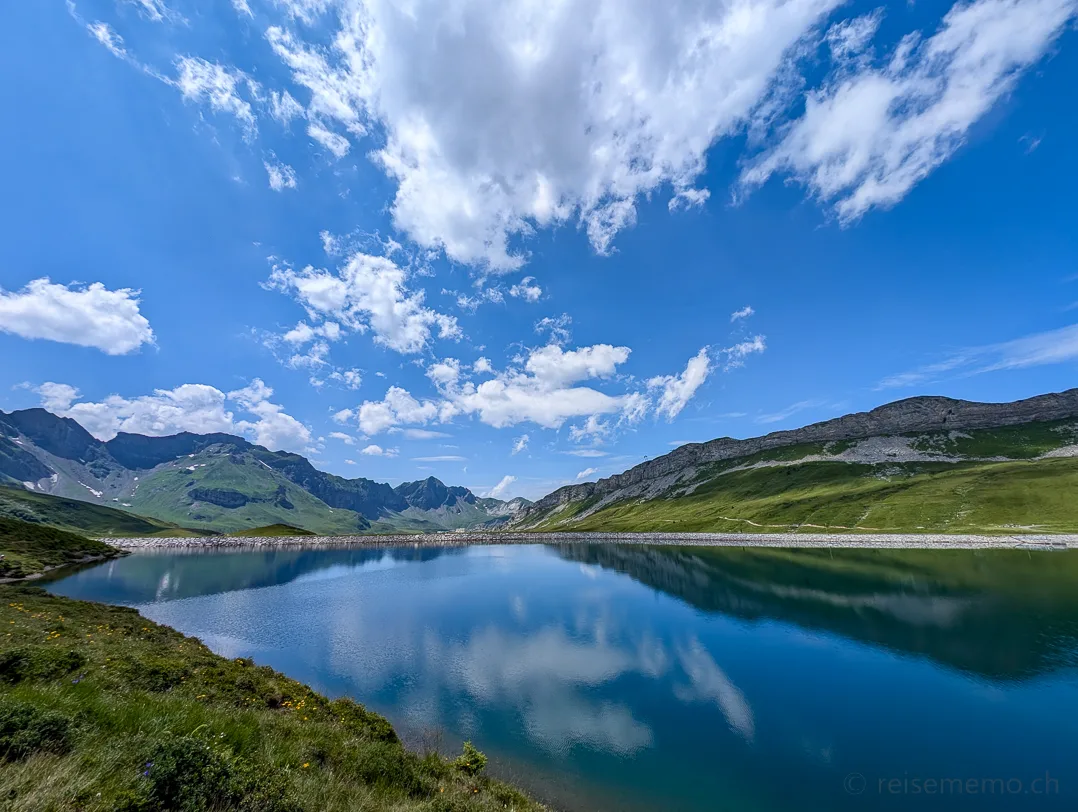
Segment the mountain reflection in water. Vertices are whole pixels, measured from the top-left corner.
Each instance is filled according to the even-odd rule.
[[[1013,798],[899,798],[847,793],[843,781],[852,773],[874,782],[896,776],[1031,777],[1048,772],[1059,781],[1068,804],[1078,791],[1073,745],[1078,739],[1078,691],[1078,553],[743,549],[571,543],[547,546],[268,549],[135,555],[87,569],[49,585],[60,594],[135,606],[148,617],[198,637],[223,656],[249,656],[331,695],[350,695],[387,716],[411,743],[435,740],[448,752],[468,738],[491,756],[491,769],[566,810],[636,811],[830,812],[905,809],[1017,810]]]

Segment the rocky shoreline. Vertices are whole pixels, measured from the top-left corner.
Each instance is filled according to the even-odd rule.
[[[501,533],[466,532],[459,533],[336,536],[200,537],[104,538],[100,540],[117,548],[131,551],[169,549],[209,550],[239,548],[291,547],[404,546],[451,546],[564,543],[568,542],[700,546],[819,548],[1033,549],[1059,550],[1078,549],[1078,535],[1004,535],[998,536],[927,534],[826,534],[791,533],[771,534],[689,533],[679,534],[657,533]]]

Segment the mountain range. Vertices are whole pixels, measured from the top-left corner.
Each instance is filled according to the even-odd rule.
[[[1078,388],[1009,403],[985,404],[938,397],[916,397],[801,428],[743,440],[727,438],[685,445],[615,476],[560,488],[521,511],[510,521],[510,529],[580,531],[698,531],[739,532],[800,530],[922,532],[1076,531],[1078,521]]]
[[[501,524],[529,503],[521,498],[508,501],[478,497],[467,488],[446,485],[434,477],[394,486],[363,478],[348,479],[317,470],[303,455],[270,450],[233,435],[182,433],[161,438],[123,432],[105,443],[95,438],[77,422],[38,408],[0,414],[0,483],[34,494],[57,496],[122,510],[160,522],[157,531],[171,525],[196,531],[233,532],[279,523],[323,534],[337,534],[418,531],[432,532]],[[22,497],[20,509],[34,513],[33,503]]]

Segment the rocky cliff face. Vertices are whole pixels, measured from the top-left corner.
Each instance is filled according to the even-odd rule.
[[[670,453],[638,465],[623,473],[593,482],[562,487],[536,502],[517,518],[522,521],[563,504],[606,495],[674,475],[706,463],[737,458],[776,448],[801,444],[851,440],[898,434],[995,428],[1034,422],[1078,418],[1078,388],[1059,393],[1048,394],[1010,403],[995,404],[970,402],[940,397],[917,397],[890,403],[867,412],[852,414],[793,430],[775,432],[761,437],[742,440],[726,438],[682,446]]]

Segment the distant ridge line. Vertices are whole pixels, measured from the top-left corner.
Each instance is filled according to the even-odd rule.
[[[567,503],[602,495],[678,472],[691,467],[797,444],[863,439],[868,437],[921,432],[985,429],[1078,417],[1078,387],[1058,393],[1050,393],[1008,403],[982,403],[935,396],[920,396],[892,402],[865,412],[855,413],[812,424],[798,429],[773,432],[760,437],[739,440],[727,437],[681,446],[669,453],[637,465],[622,473],[592,482],[563,486],[537,501],[518,516],[516,521],[526,521],[527,517]]]

